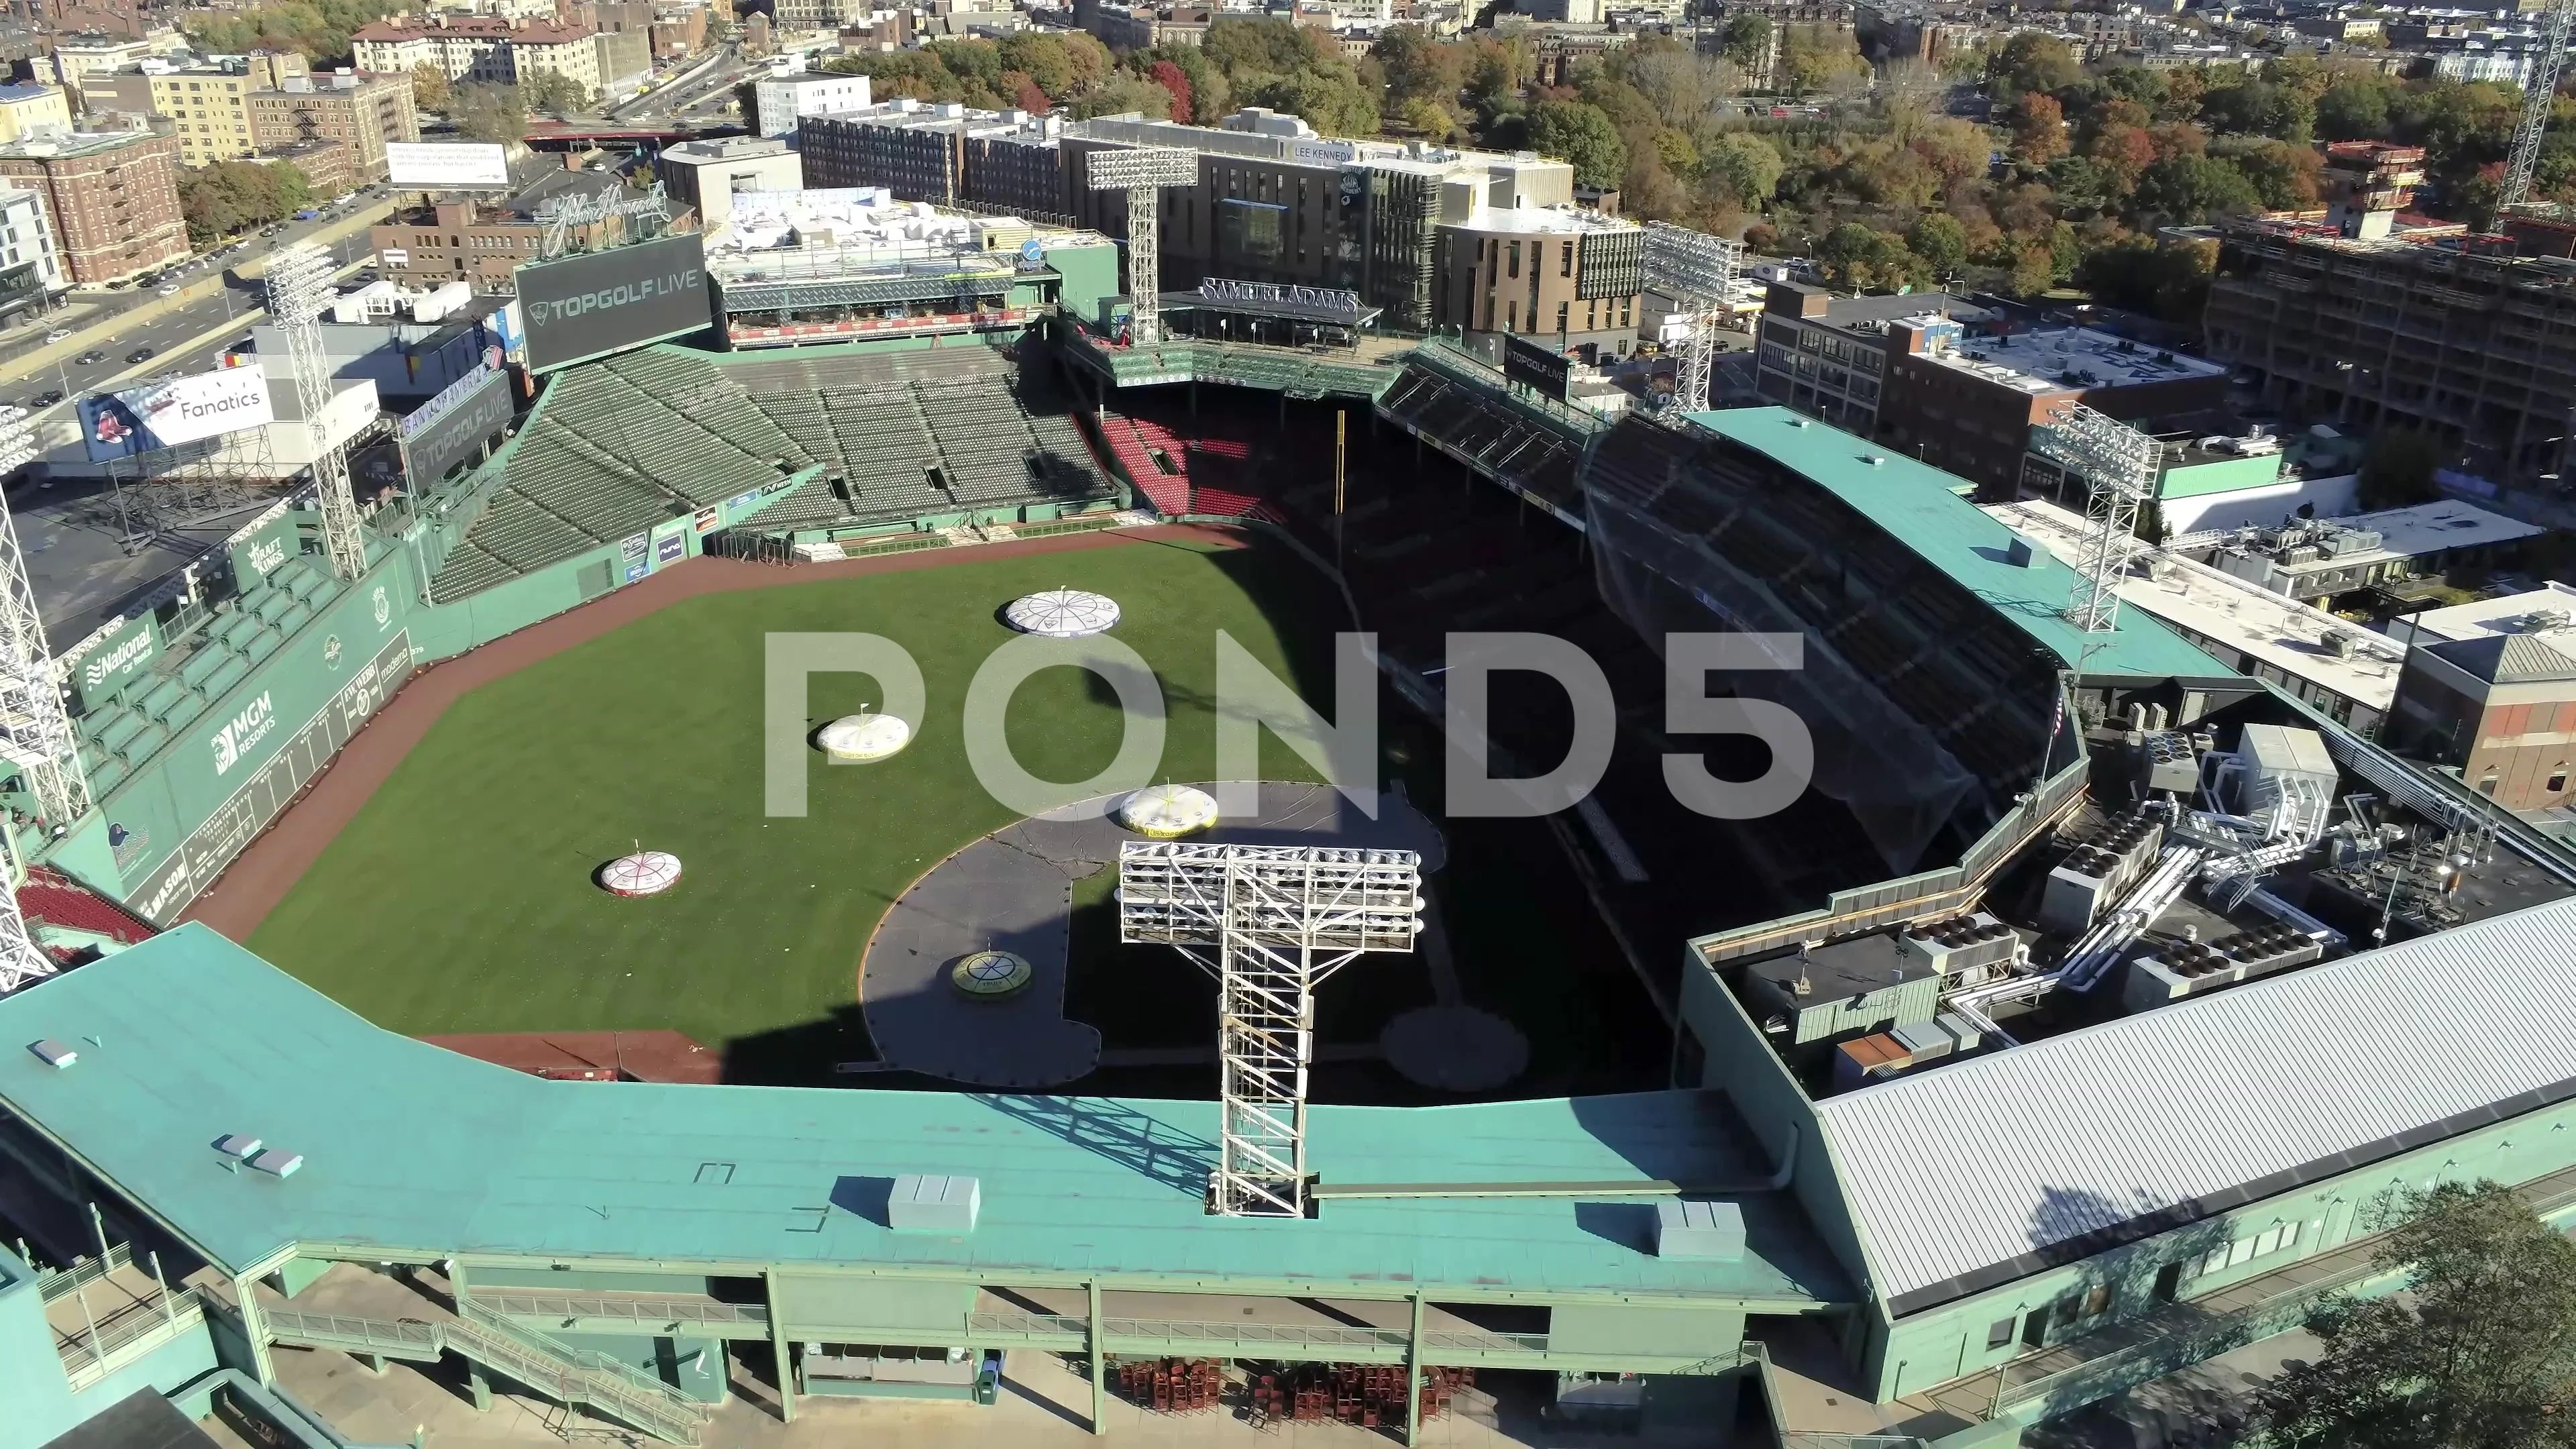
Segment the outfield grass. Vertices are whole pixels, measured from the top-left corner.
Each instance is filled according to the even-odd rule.
[[[1010,635],[996,612],[1014,596],[1057,585],[1096,589],[1121,601],[1120,639],[1140,651],[1163,680],[1171,718],[1160,776],[1188,781],[1213,775],[1214,632],[1221,628],[1310,696],[1330,701],[1329,641],[1340,607],[1301,564],[1266,549],[1216,551],[1161,541],[696,597],[461,697],[253,935],[253,949],[382,1026],[405,1034],[671,1028],[727,1050],[735,1079],[804,1080],[865,1049],[852,1006],[863,944],[890,902],[943,855],[1015,818],[981,791],[965,761],[958,712],[977,663]],[[760,729],[765,632],[870,630],[907,645],[921,665],[930,694],[927,725],[905,753],[878,766],[811,767],[809,816],[764,819]],[[1044,779],[1081,780],[1115,755],[1122,719],[1104,683],[1064,668],[1034,676],[1015,696],[1007,730],[1023,766]],[[640,842],[682,857],[684,882],[663,898],[619,901],[592,884],[592,870]],[[814,724],[883,700],[864,676],[815,676],[808,705]],[[1264,772],[1272,779],[1314,779],[1302,760],[1264,734]]]

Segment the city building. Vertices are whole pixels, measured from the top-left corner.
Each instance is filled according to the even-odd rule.
[[[2414,578],[2438,578],[2454,568],[2486,569],[2513,556],[2513,547],[2546,531],[2454,498],[2335,519],[2293,519],[2276,527],[2238,530],[2217,546],[2209,561],[2220,569],[2276,593],[2315,604],[2367,588],[2395,594]]]
[[[290,141],[262,148],[253,159],[262,164],[285,164],[294,166],[305,178],[313,195],[322,198],[344,196],[356,190],[362,181],[355,158],[346,144],[332,139],[316,138]]]
[[[61,87],[30,83],[0,86],[0,144],[6,144],[25,136],[54,131],[68,131],[71,127],[71,115],[67,91]]]
[[[2125,609],[2146,613],[2226,666],[2274,686],[2359,735],[2379,733],[2396,697],[2404,646],[2310,604],[2285,596],[2185,555],[2132,540],[2124,545],[2126,560],[2116,592]],[[2090,537],[2083,511],[2037,498],[1981,505],[1987,514],[2073,568],[2084,567]]]
[[[352,46],[358,70],[408,75],[419,65],[434,65],[453,79],[523,85],[546,73],[566,76],[590,94],[601,88],[600,55],[593,31],[540,20],[440,13],[423,20],[386,20],[370,23],[353,34]]]
[[[2033,429],[2078,404],[2131,420],[2207,411],[2226,401],[2227,369],[2215,363],[2084,327],[2029,328],[1963,299],[1941,294],[1838,297],[1819,287],[1781,280],[1770,285],[1758,335],[1756,383],[1761,395],[1974,480],[1986,501],[2009,500],[2022,488]]]
[[[1441,224],[1433,284],[1434,314],[1440,325],[1460,327],[1468,336],[1520,334],[1539,337],[1562,350],[1589,345],[1625,355],[1637,339],[1644,231],[1633,223],[1573,207],[1470,207],[1462,217]]]
[[[479,292],[514,292],[516,267],[537,260],[550,225],[537,215],[547,202],[566,195],[593,196],[617,191],[625,183],[611,172],[569,168],[547,171],[504,201],[490,202],[469,198],[445,200],[392,215],[369,230],[382,276],[409,290],[426,290],[460,278],[471,282]],[[693,214],[676,212],[682,230],[694,225]]]
[[[649,25],[631,30],[601,30],[593,35],[597,78],[593,89],[612,94],[621,94],[638,90],[651,80],[655,52]]]
[[[70,285],[58,259],[43,192],[27,186],[0,182],[0,314],[10,315],[44,303]]]
[[[2298,221],[2249,218],[2227,221],[2204,324],[2208,352],[2295,422],[2324,422],[2361,435],[2397,426],[2431,432],[2472,473],[2511,483],[2559,472],[2567,463],[2568,414],[2576,402],[2576,270],[2564,259],[2570,228],[2544,217],[2512,218],[2507,228],[2528,241],[2461,236],[2453,229],[2422,237],[2401,227],[2372,241],[2343,236],[2339,228]],[[2559,255],[2518,255],[2549,249],[2554,234]]]
[[[176,193],[180,148],[176,137],[146,133],[73,133],[57,138],[25,139],[0,148],[0,180],[40,191],[53,235],[57,260],[72,285],[96,285],[133,276],[184,258],[191,252]]]
[[[385,180],[389,174],[386,146],[419,140],[419,119],[407,75],[367,75],[342,71],[326,75],[287,79],[280,89],[251,93],[247,103],[254,143],[264,150],[313,141],[334,141],[347,149],[354,178],[361,184]]]
[[[870,77],[827,72],[786,75],[763,75],[754,82],[754,115],[749,119],[757,135],[774,138],[796,137],[800,118],[867,110],[873,105]]]
[[[2397,689],[2395,716],[2384,735],[2395,748],[2446,767],[2507,809],[2567,817],[2576,803],[2569,776],[2576,757],[2576,587],[2552,581],[2540,589],[2401,616],[2389,624],[2389,633],[2407,645],[2406,666]]]
[[[50,50],[53,83],[68,89],[79,89],[85,75],[134,69],[147,59],[187,54],[187,41],[174,29],[163,29],[140,36],[99,32],[57,35]]]
[[[657,170],[671,198],[696,210],[703,228],[712,232],[730,219],[732,194],[749,191],[799,191],[805,184],[800,157],[784,141],[749,136],[682,142],[665,148],[658,159]]]
[[[309,69],[302,56],[290,53],[259,52],[243,58],[239,66],[197,67],[145,75],[153,114],[168,119],[180,144],[182,164],[192,167],[248,157],[261,148],[254,132],[249,101],[253,92],[278,90],[290,82],[309,82]]]

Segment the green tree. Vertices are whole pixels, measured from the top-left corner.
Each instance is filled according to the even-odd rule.
[[[560,117],[578,114],[591,104],[592,91],[570,76],[558,71],[547,71],[538,74],[521,89],[530,108]]]
[[[1739,12],[1728,17],[1719,31],[1719,49],[1724,57],[1749,73],[1758,69],[1770,50],[1771,23],[1765,16]],[[1756,76],[1756,84],[1768,83],[1768,76]]]
[[[1229,75],[1249,73],[1283,74],[1316,68],[1325,60],[1312,31],[1283,19],[1222,16],[1212,21],[1201,42],[1208,59]]]
[[[1628,148],[1606,114],[1597,107],[1584,102],[1546,101],[1530,109],[1529,136],[1531,146],[1545,155],[1571,163],[1579,184],[1601,187],[1618,187],[1628,167]]]
[[[415,109],[443,113],[451,103],[453,94],[450,77],[440,66],[424,62],[414,67],[411,77]]]
[[[1710,189],[1749,210],[1758,209],[1775,195],[1786,164],[1780,152],[1767,139],[1749,132],[1736,131],[1721,134],[1703,154],[1703,171]]]
[[[345,64],[351,55],[350,34],[371,21],[410,8],[405,0],[286,0],[237,10],[189,9],[179,16],[181,27],[203,52],[233,54],[262,49],[296,52],[316,66]]]
[[[455,88],[450,117],[460,135],[469,140],[490,143],[510,143],[523,139],[527,125],[527,104],[518,87],[484,83],[468,83]]]
[[[2325,1348],[2314,1360],[2293,1364],[2260,1395],[2256,1414],[2274,1441],[2290,1449],[2561,1449],[2576,1440],[2576,1244],[2547,1224],[2512,1190],[2490,1181],[2399,1193],[2387,1210],[2397,1219],[2373,1261],[2386,1272],[2412,1274],[2404,1297],[2330,1299],[2309,1321]]]
[[[1319,133],[1332,136],[1372,136],[1380,130],[1379,99],[1373,90],[1362,86],[1348,66],[1327,69],[1307,69],[1270,81],[1248,93],[1253,103],[1302,117]]]
[[[1906,235],[1906,245],[1930,270],[1936,282],[1957,274],[1966,263],[1968,247],[1965,227],[1956,217],[1942,212],[1927,212],[1919,216]]]
[[[2316,123],[2319,134],[2328,140],[2374,139],[2389,135],[2390,121],[2387,89],[2376,77],[2346,76],[2320,94],[2316,107]]]
[[[1369,51],[1383,71],[1391,97],[1399,103],[1416,99],[1426,99],[1446,105],[1454,101],[1463,84],[1465,55],[1459,47],[1442,43],[1428,27],[1414,23],[1389,26],[1378,38]]]
[[[1460,130],[1459,123],[1447,107],[1437,101],[1422,97],[1416,97],[1403,103],[1400,117],[1407,127],[1434,141],[1445,142],[1456,136]]]
[[[2181,156],[2156,162],[2143,173],[2131,201],[2136,212],[2143,217],[2159,217],[2178,224],[2201,224],[2221,215],[2250,213],[2262,209],[2261,197],[2245,172],[2226,161],[2208,157]]]
[[[1874,288],[1893,290],[1916,281],[1923,265],[1898,237],[1854,222],[1836,226],[1816,248],[1816,259],[1829,281],[1858,290]]]
[[[301,168],[290,162],[279,161],[265,164],[275,177],[279,215],[288,216],[312,206],[317,198],[308,176]]]
[[[1796,25],[1784,30],[1781,45],[1781,63],[1789,88],[1796,94],[1803,95],[1829,88],[1840,82],[1867,76],[1869,69],[1851,32],[1834,27],[1819,25]]]
[[[1151,119],[1165,119],[1169,113],[1173,96],[1164,88],[1141,76],[1122,74],[1084,92],[1072,105],[1074,116],[1083,119],[1137,112]]]
[[[2049,248],[2032,246],[2023,248],[2016,254],[2009,271],[2008,288],[2014,295],[2027,298],[2041,295],[2050,289],[2054,282],[2054,260]]]
[[[1995,94],[2014,95],[2032,92],[2051,93],[2076,83],[2083,78],[2082,65],[2070,47],[2061,39],[2035,31],[2023,31],[2012,36],[1990,59],[1989,82]]]

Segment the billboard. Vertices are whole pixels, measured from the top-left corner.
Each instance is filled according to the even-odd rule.
[[[460,466],[477,460],[485,443],[508,425],[515,409],[507,373],[484,370],[453,385],[402,421],[399,431],[405,478],[415,491],[431,486]]]
[[[451,142],[420,142],[412,143],[387,143],[385,149],[393,187],[435,190],[470,188],[508,188],[510,181],[503,145]]]
[[[1566,400],[1572,360],[1552,346],[1516,335],[1506,337],[1503,370],[1508,381],[1527,385],[1550,397],[1561,401]]]
[[[530,372],[543,371],[702,330],[714,320],[701,237],[693,232],[594,253],[520,267],[515,276],[525,338],[525,359]]]
[[[76,407],[88,459],[103,462],[268,424],[274,416],[264,371],[255,364],[157,381],[144,386],[82,398]]]
[[[36,263],[31,261],[14,267],[0,268],[0,317],[37,305],[43,300],[44,290]]]
[[[281,503],[251,525],[236,532],[228,542],[230,562],[238,588],[247,591],[267,582],[268,578],[301,552],[301,539],[295,514]]]
[[[158,640],[149,615],[122,617],[92,634],[64,658],[64,668],[85,706],[95,707],[145,671],[158,655]]]

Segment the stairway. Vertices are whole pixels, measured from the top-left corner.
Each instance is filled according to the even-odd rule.
[[[635,1367],[520,1326],[468,1299],[457,1318],[382,1320],[267,1309],[261,1314],[273,1340],[283,1343],[419,1361],[432,1361],[450,1350],[541,1395],[568,1406],[586,1408],[627,1423],[671,1444],[698,1445],[708,1410]]]

